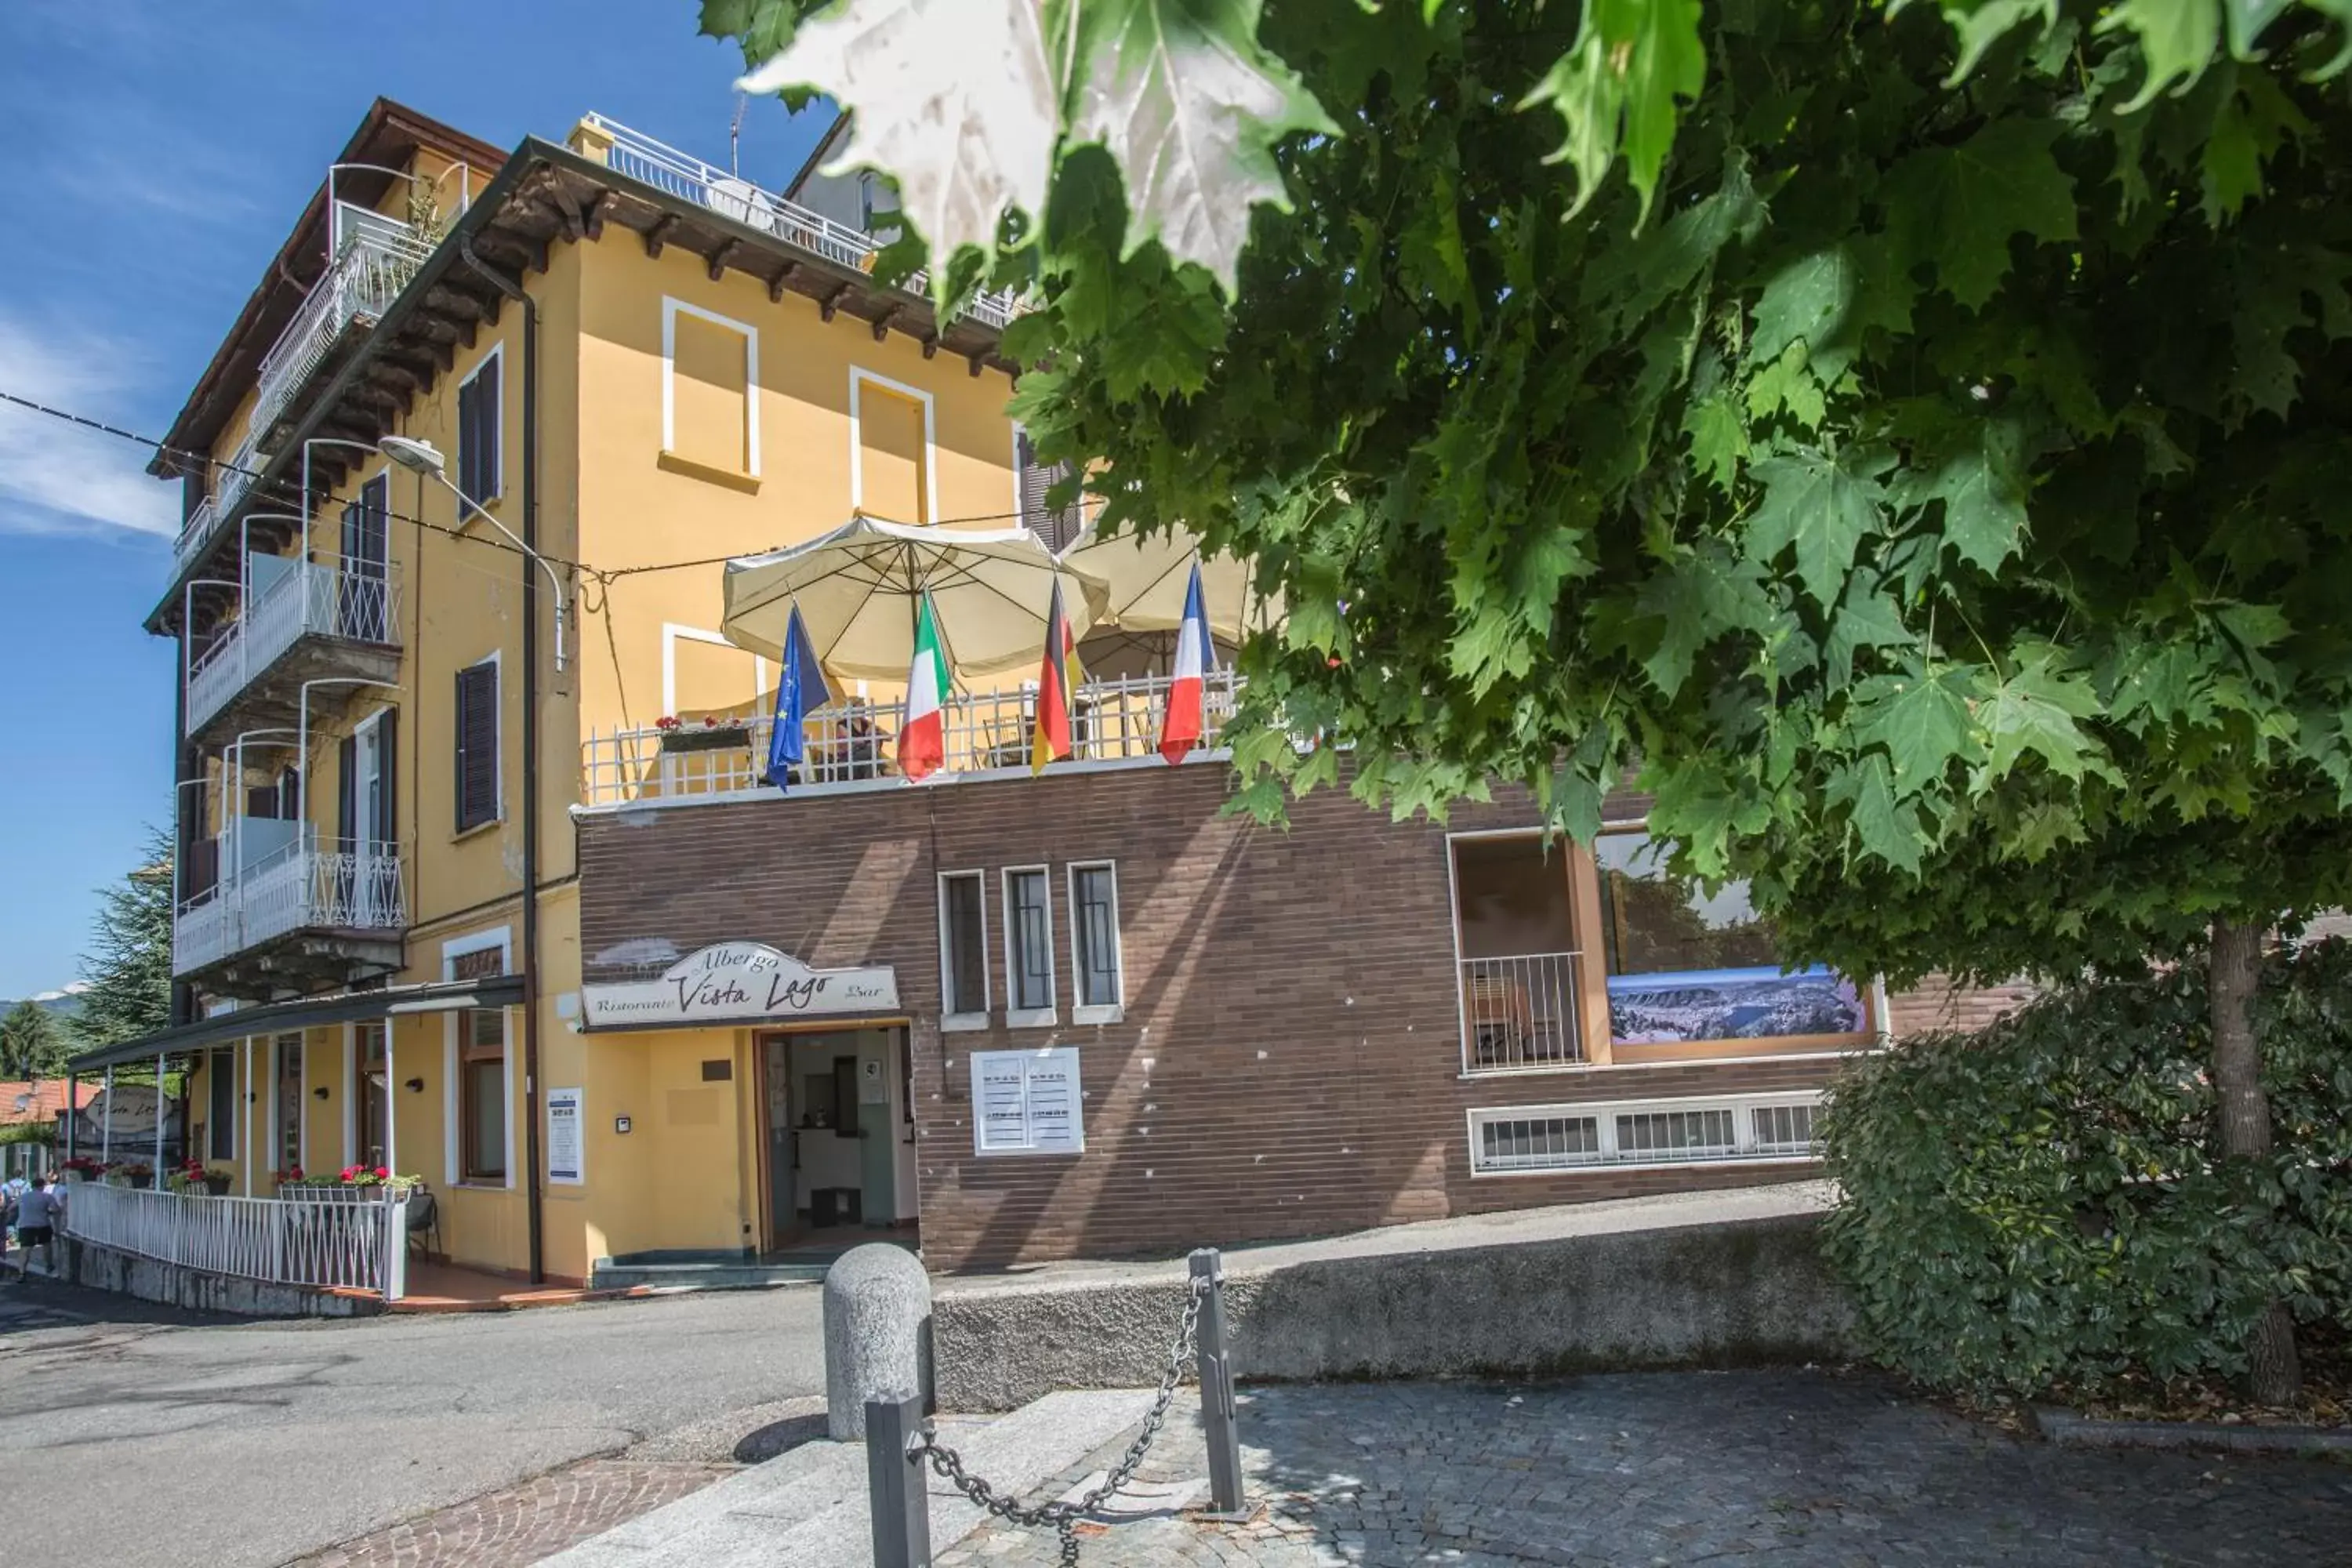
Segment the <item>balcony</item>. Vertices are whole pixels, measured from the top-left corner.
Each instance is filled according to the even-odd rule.
[[[259,365],[250,428],[264,439],[292,398],[329,360],[352,327],[371,327],[394,302],[432,251],[433,246],[408,226],[353,204],[338,202],[334,210],[334,262]]]
[[[241,718],[289,719],[298,714],[303,681],[334,678],[389,682],[398,676],[401,599],[397,569],[388,563],[350,567],[338,563],[257,554],[247,559],[247,595],[241,612],[190,665],[186,675],[185,734],[197,738],[216,718],[234,710]],[[348,685],[334,690],[338,701],[352,694]]]
[[[404,872],[399,848],[388,843],[322,847],[314,825],[239,816],[197,860],[218,867],[217,881],[186,893],[174,914],[173,972],[176,979],[203,975],[207,990],[260,999],[397,971],[406,921]]]
[[[610,169],[712,210],[724,218],[774,236],[799,249],[838,265],[870,273],[882,244],[867,234],[844,225],[598,114],[591,113],[581,123]],[[1009,294],[983,293],[971,299],[964,309],[973,319],[1001,331],[1020,309]],[[900,285],[909,293],[929,297],[928,273],[918,270]]]
[[[688,721],[673,730],[640,726],[592,734],[583,743],[583,801],[592,806],[717,796],[771,788],[764,782],[773,721],[771,715],[748,713]],[[905,704],[856,700],[820,710],[806,718],[804,759],[792,785],[795,793],[870,788],[886,782],[903,785],[895,755]],[[1079,765],[1119,765],[1158,761],[1157,744],[1172,680],[1158,676],[1087,682],[1075,694],[1072,757],[1048,764],[1048,773]],[[942,775],[1002,773],[1028,777],[1035,704],[1034,686],[951,695],[944,707],[945,759]],[[1220,747],[1223,724],[1233,712],[1240,682],[1230,668],[1210,670],[1205,681],[1202,750]]]

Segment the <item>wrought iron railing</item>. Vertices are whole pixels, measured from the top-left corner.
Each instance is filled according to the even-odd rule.
[[[882,245],[873,237],[598,114],[590,113],[583,123],[609,141],[605,163],[617,172],[708,207],[722,216],[771,234],[804,251],[847,267],[868,271]],[[1013,297],[1000,292],[973,295],[965,307],[971,316],[1001,330],[1018,311]],[[918,296],[928,294],[928,274],[919,271],[906,279],[902,287]]]
[[[1577,1063],[1583,1058],[1576,1012],[1576,952],[1464,959],[1459,964],[1465,1071],[1475,1072],[1551,1068]]]
[[[258,426],[249,432],[228,459],[215,466],[214,493],[189,519],[175,544],[175,570],[183,572],[207,548],[226,517],[235,510],[251,486],[262,464]]]
[[[373,322],[396,299],[431,253],[432,244],[404,224],[350,203],[336,203],[334,261],[259,365],[250,428],[264,437],[296,391],[323,362],[346,328],[356,322]]]
[[[404,1293],[408,1203],[404,1191],[375,1203],[307,1202],[303,1189],[294,1189],[275,1199],[219,1196],[133,1189],[84,1182],[66,1184],[64,1227],[69,1237],[180,1267],[278,1284],[363,1290],[395,1300]]]
[[[701,797],[766,787],[772,717],[749,712],[721,717],[715,724],[691,719],[672,731],[643,726],[591,733],[583,745],[583,800],[589,805],[625,805],[649,800]],[[897,739],[904,721],[904,702],[854,701],[817,710],[804,720],[804,756],[789,783],[794,788],[864,785],[899,778]],[[1072,763],[1101,763],[1146,759],[1156,754],[1172,682],[1167,676],[1089,681],[1075,694]],[[942,708],[946,773],[1030,768],[1036,700],[1034,686],[951,695]],[[1237,698],[1238,679],[1230,668],[1211,670],[1204,682],[1202,749],[1216,749]]]
[[[407,923],[402,857],[396,845],[380,844],[327,849],[320,847],[314,829],[304,824],[299,835],[284,847],[232,874],[225,870],[217,886],[179,908],[174,919],[173,973],[184,974],[294,931],[308,930],[389,933],[404,930]],[[234,863],[234,853],[224,852],[224,866]]]
[[[291,561],[244,602],[238,617],[223,627],[215,640],[192,661],[187,674],[186,732],[193,735],[302,637],[314,637],[397,647],[400,605],[398,569],[390,563]]]

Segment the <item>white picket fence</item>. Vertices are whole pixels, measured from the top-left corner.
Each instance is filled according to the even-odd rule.
[[[369,1201],[314,1200],[298,1195],[268,1199],[188,1194],[82,1182],[65,1184],[64,1229],[76,1238],[180,1267],[277,1284],[363,1290],[396,1301],[404,1292],[408,1200],[404,1190]]]

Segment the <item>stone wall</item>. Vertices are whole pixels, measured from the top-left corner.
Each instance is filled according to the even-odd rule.
[[[383,1310],[381,1300],[303,1287],[263,1282],[169,1264],[66,1235],[56,1240],[58,1270],[73,1283],[190,1310],[256,1317],[347,1317],[371,1315]]]
[[[1597,1370],[1784,1363],[1840,1358],[1849,1353],[1850,1306],[1820,1255],[1814,1215],[1783,1216],[1577,1236],[1491,1247],[1314,1259],[1263,1270],[1228,1265],[1227,1298],[1236,1375],[1256,1382],[1536,1375]],[[1182,1307],[1184,1282],[1171,1270],[1144,1279],[943,1291],[932,1306],[938,1394],[942,1410],[1012,1409],[1055,1389],[1150,1386],[1160,1377]]]

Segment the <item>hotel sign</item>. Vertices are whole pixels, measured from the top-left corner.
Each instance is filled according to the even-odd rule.
[[[776,949],[752,942],[728,942],[707,947],[675,963],[657,979],[626,983],[583,984],[581,994],[584,1026],[593,1029],[772,1022],[811,1016],[865,1015],[897,1011],[899,1005],[894,969],[888,966],[817,970]]]

